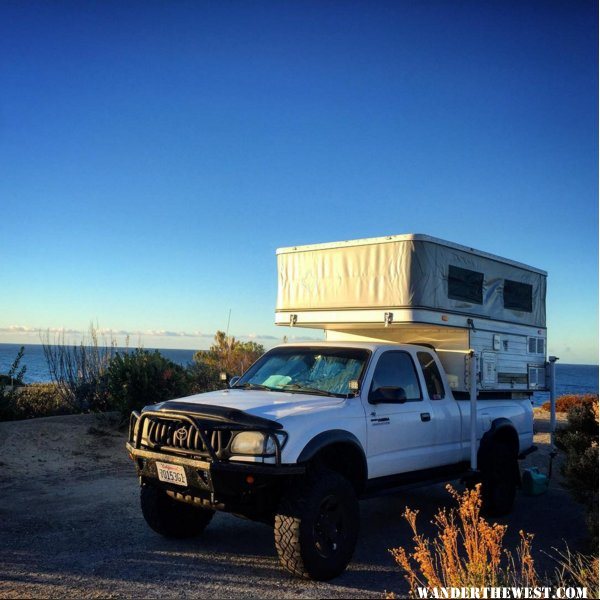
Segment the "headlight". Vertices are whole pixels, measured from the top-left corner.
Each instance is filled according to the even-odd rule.
[[[268,455],[275,454],[275,443],[271,436],[266,435],[263,432],[249,431],[237,433],[231,442],[230,450],[232,454],[259,455]],[[283,432],[276,432],[282,448],[288,436]]]
[[[264,453],[264,450],[266,438],[262,432],[241,432],[236,435],[233,440],[231,446],[231,452],[234,454],[244,454],[259,455]]]

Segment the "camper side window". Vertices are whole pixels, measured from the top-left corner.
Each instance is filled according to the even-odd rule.
[[[433,357],[428,352],[418,352],[417,356],[422,369],[429,397],[432,400],[439,400],[444,398],[445,394],[442,379],[438,368]]]
[[[484,275],[481,273],[450,265],[448,273],[448,298],[458,300],[466,301],[472,303],[479,304],[483,304],[483,283]]]
[[[505,280],[503,290],[504,308],[526,312],[532,312],[532,285],[509,280]]]

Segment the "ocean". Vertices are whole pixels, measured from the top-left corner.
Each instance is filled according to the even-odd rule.
[[[571,365],[557,362],[556,375],[557,395],[576,393],[598,393],[599,387],[599,365]],[[41,382],[49,381],[51,379],[41,345],[25,345],[25,351],[22,363],[28,367],[24,379],[26,383]],[[0,373],[7,373],[19,350],[20,344],[0,344]],[[158,349],[162,355],[176,363],[185,366],[191,362],[195,351],[183,349]],[[540,404],[548,399],[548,393],[535,393],[534,398],[534,404]]]

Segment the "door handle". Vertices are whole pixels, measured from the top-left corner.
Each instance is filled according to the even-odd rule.
[[[428,414],[427,412],[425,413],[421,413],[420,415],[421,421],[425,422],[429,422],[431,420],[431,416],[429,412]]]

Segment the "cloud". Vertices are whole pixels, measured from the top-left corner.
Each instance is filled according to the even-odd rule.
[[[179,331],[162,329],[132,330],[105,328],[95,328],[97,335],[104,336],[154,337],[161,338],[191,338],[214,339],[214,333],[203,333],[200,331]],[[88,336],[90,330],[84,330],[60,327],[41,328],[22,325],[9,325],[11,326],[0,327],[0,333],[13,334],[44,334]],[[235,335],[233,336],[242,339],[269,341],[280,341],[283,336],[279,337],[268,334],[254,333]]]
[[[14,326],[2,327],[0,328],[0,332],[9,333],[28,333],[40,331],[38,329],[30,327],[12,325]]]
[[[7,327],[0,327],[0,333],[35,333],[35,334],[48,332],[53,333],[78,334],[84,333],[81,330],[65,328],[59,328],[55,327],[49,328],[40,328],[25,326],[16,325],[12,325]]]
[[[312,341],[321,342],[325,340],[321,337],[299,336],[288,336],[288,341],[296,342],[307,341]]]
[[[143,335],[161,337],[198,337],[198,333],[193,333],[181,331],[159,330],[148,330],[144,331],[139,331],[134,333]]]
[[[282,338],[276,336],[265,334],[250,333],[245,336],[241,336],[252,340],[279,340]]]

